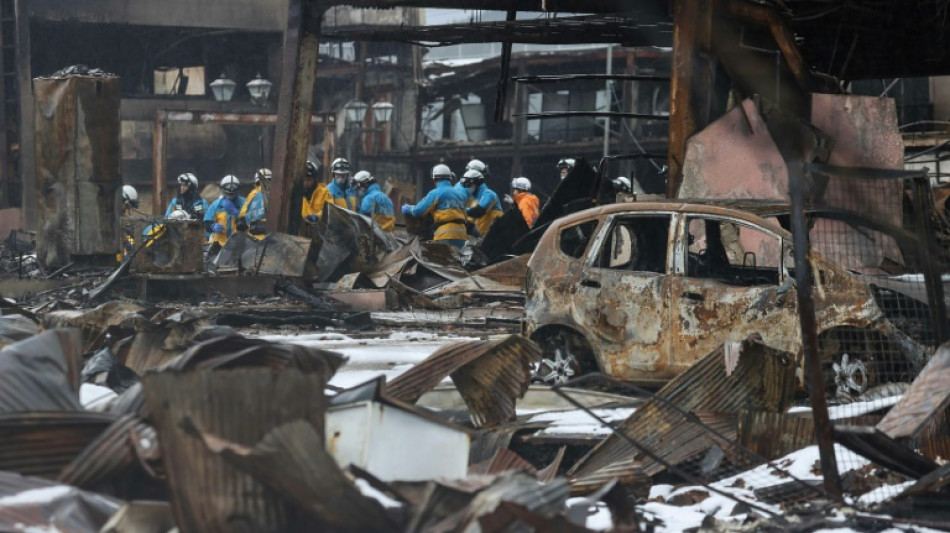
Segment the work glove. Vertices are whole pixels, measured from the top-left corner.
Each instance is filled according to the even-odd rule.
[[[412,207],[410,204],[403,204],[401,207],[401,213],[404,215],[411,215]]]
[[[509,194],[505,194],[503,198],[503,201],[508,208],[511,208],[514,204],[515,203],[513,199]]]
[[[248,228],[248,224],[247,224],[245,219],[243,217],[238,220],[236,227],[237,231],[246,231]]]
[[[220,223],[213,223],[211,227],[211,231],[214,233],[224,233],[224,226]]]
[[[318,219],[317,215],[313,214],[311,214],[306,216],[307,223],[308,222],[312,224],[316,224],[318,220]]]
[[[231,200],[226,198],[221,201],[221,207],[228,213],[233,216],[237,216],[240,212]]]

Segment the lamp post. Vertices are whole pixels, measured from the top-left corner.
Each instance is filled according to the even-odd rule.
[[[344,133],[350,138],[346,144],[347,152],[347,158],[355,165],[353,149],[353,144],[360,141],[362,134],[367,131],[376,132],[383,131],[384,125],[391,120],[394,108],[392,103],[382,100],[375,102],[370,106],[359,100],[353,99],[343,106],[346,121]],[[373,126],[367,128],[363,126],[368,110],[372,110],[372,116]],[[376,152],[378,140],[374,138],[370,149],[371,155]]]
[[[214,98],[219,102],[228,102],[232,99],[236,85],[235,82],[229,79],[222,73],[221,76],[210,84]]]
[[[254,79],[246,84],[246,87],[250,95],[252,102],[262,106],[266,104],[273,84],[268,80],[261,77],[259,72]]]

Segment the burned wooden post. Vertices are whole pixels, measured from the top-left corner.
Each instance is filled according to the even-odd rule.
[[[319,47],[319,32],[323,14],[327,6],[325,2],[317,2],[310,0],[290,0],[288,20],[282,56],[283,66],[280,87],[273,164],[273,184],[271,192],[267,232],[287,232],[291,216],[300,216],[299,207],[290,205],[293,185],[305,168],[310,137],[310,118],[312,114],[314,89],[316,81]]]

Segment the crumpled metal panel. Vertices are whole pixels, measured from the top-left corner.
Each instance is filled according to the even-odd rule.
[[[62,328],[78,328],[82,334],[82,352],[90,352],[101,346],[104,336],[109,328],[118,327],[130,333],[147,320],[141,313],[146,309],[142,306],[131,302],[115,301],[110,301],[90,310],[62,310],[49,312],[43,318],[43,325],[45,329]]]
[[[15,501],[0,506],[0,531],[48,531],[79,532],[98,531],[121,506],[122,501],[108,496],[89,492],[33,477],[26,477],[10,472],[0,471],[0,498],[10,498]]]
[[[814,420],[810,417],[763,411],[745,411],[738,416],[738,431],[737,442],[747,449],[768,460],[778,458],[815,443],[814,426]]]
[[[338,279],[343,274],[360,271],[369,271],[388,254],[398,249],[401,245],[393,235],[382,230],[367,217],[328,203],[318,228],[322,243],[317,260],[317,275],[320,282]]]
[[[524,396],[529,384],[531,364],[541,360],[541,351],[535,343],[519,335],[512,335],[497,341],[478,341],[446,345],[386,385],[385,395],[409,403],[415,403],[421,395],[432,389],[448,375],[452,378],[469,409],[472,422],[477,427],[491,426],[515,420],[515,400]]]
[[[146,375],[143,381],[144,391],[161,444],[176,523],[182,531],[220,532],[245,531],[287,531],[293,511],[290,502],[279,496],[258,480],[234,467],[221,457],[209,451],[203,441],[187,428],[197,428],[243,446],[253,447],[273,429],[290,422],[306,420],[322,435],[326,402],[322,391],[327,381],[320,374],[300,372],[294,369],[276,370],[266,367],[221,370],[165,371]]]
[[[133,438],[142,446],[142,442],[157,457],[160,452],[156,432],[152,427],[132,415],[125,415],[118,418],[67,465],[60,472],[58,480],[66,484],[84,488],[93,488],[99,482],[121,471],[136,462],[136,448]]]
[[[35,118],[36,170],[35,184],[37,204],[37,258],[45,265],[66,265],[72,255],[93,256],[113,256],[119,249],[119,223],[121,177],[120,106],[120,81],[118,77],[75,76],[33,80]]]
[[[196,432],[210,452],[221,457],[229,464],[259,480],[278,494],[310,513],[317,522],[316,524],[290,524],[289,530],[307,530],[316,531],[328,529],[354,532],[395,531],[399,529],[376,500],[362,495],[359,489],[341,470],[335,459],[326,451],[322,435],[310,424],[302,419],[276,427],[253,447],[236,444],[195,428]]]
[[[222,250],[215,261],[219,272],[234,271],[250,274],[284,276],[294,278],[314,278],[318,250],[311,239],[280,233],[269,233],[259,241],[249,237],[242,232],[232,236]]]
[[[514,258],[504,261],[482,268],[471,273],[474,276],[480,276],[504,285],[508,285],[523,288],[525,284],[527,265],[530,258],[530,254],[524,254]]]
[[[135,254],[132,265],[132,271],[138,273],[169,274],[184,274],[204,271],[203,246],[205,230],[201,221],[175,220],[163,220],[158,231],[152,232],[151,239],[139,253]],[[146,220],[134,225],[135,244],[141,246],[144,240],[140,237],[145,229],[153,221]]]
[[[78,393],[80,385],[81,359],[79,331],[74,329],[51,330],[0,349],[0,413],[17,413],[37,411],[82,411]]]
[[[111,414],[80,411],[69,412],[21,413],[0,415],[0,470],[54,479],[58,477],[63,468],[76,458],[87,446],[101,435],[117,417]]]
[[[783,412],[791,402],[795,387],[795,364],[792,355],[769,348],[756,339],[744,341],[736,368],[729,374],[723,348],[714,351],[672,380],[616,428],[667,462],[676,465],[705,451],[715,442],[708,432],[668,404],[674,405],[683,412],[737,413],[743,410]],[[642,453],[614,432],[572,468],[568,474],[575,489],[597,487],[622,474],[627,467],[632,475],[640,471],[650,476],[664,470],[665,466]]]
[[[903,397],[884,417],[876,427],[892,438],[914,437],[923,429],[930,420],[945,410],[950,403],[950,344],[946,343],[940,346],[925,368],[919,374]]]

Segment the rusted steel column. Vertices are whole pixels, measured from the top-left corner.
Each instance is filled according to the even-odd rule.
[[[669,171],[667,181],[667,197],[675,197],[682,180],[682,167],[688,138],[708,124],[712,86],[712,75],[715,60],[711,51],[712,14],[716,0],[675,0],[673,10],[674,29],[671,77],[671,92],[668,155]]]
[[[800,156],[797,160],[786,159],[789,176],[789,190],[792,211],[791,216],[794,251],[796,283],[803,351],[805,360],[805,374],[809,387],[816,438],[819,450],[825,490],[834,497],[841,498],[842,488],[835,455],[832,431],[827,405],[824,377],[818,343],[818,328],[813,297],[812,272],[807,259],[809,245],[808,232],[804,211],[804,186],[805,172],[803,160]]]
[[[164,213],[166,181],[165,172],[166,172],[167,142],[167,112],[163,110],[156,110],[155,114],[153,134],[153,146],[152,171],[153,175],[152,216],[160,216]]]
[[[920,177],[912,180],[914,194],[915,214],[918,233],[924,245],[920,247],[923,270],[932,322],[935,346],[939,346],[950,339],[950,331],[948,331],[947,313],[941,272],[933,251],[939,249],[935,234],[931,209],[933,204],[932,191],[927,177]]]
[[[312,113],[318,61],[320,24],[326,8],[325,3],[311,0],[289,0],[288,21],[282,53],[282,70],[278,106],[278,121],[276,126],[273,165],[273,185],[271,189],[267,232],[286,232],[292,216],[300,216],[300,206],[289,205],[293,186],[305,170],[310,139],[310,118]]]

